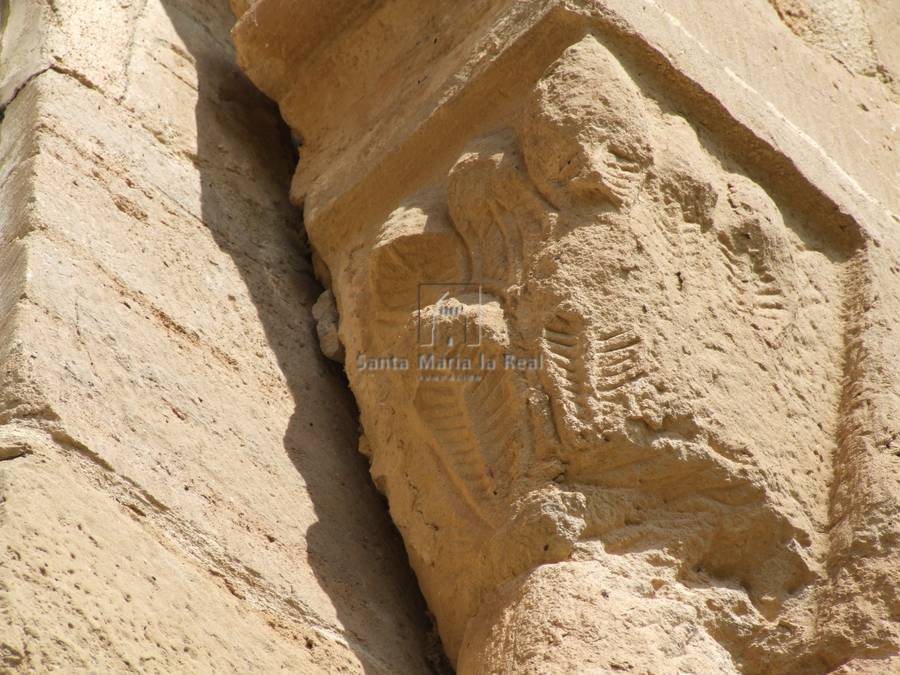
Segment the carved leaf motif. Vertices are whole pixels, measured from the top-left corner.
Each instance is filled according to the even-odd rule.
[[[514,467],[523,461],[520,416],[508,373],[498,372],[485,376],[482,380],[463,385],[459,383],[425,381],[420,384],[414,402],[415,408],[430,436],[439,459],[451,481],[476,515],[486,523],[490,524],[491,505],[501,493],[505,494],[515,475]]]
[[[617,329],[606,334],[595,345],[597,353],[595,360],[596,385],[599,398],[611,398],[616,392],[630,383],[646,375],[647,367],[640,355],[641,338],[632,331],[625,329]]]
[[[672,246],[686,256],[692,256],[700,251],[703,234],[709,230],[713,223],[713,215],[718,199],[718,194],[712,184],[695,176],[684,166],[665,172],[662,178],[660,188],[662,203],[659,210],[663,233]]]
[[[544,328],[542,340],[548,363],[544,379],[549,390],[558,434],[562,440],[574,443],[586,439],[591,427],[591,414],[589,401],[591,390],[589,378],[586,367],[586,353],[583,321],[576,314],[560,310],[552,315]]]
[[[528,180],[515,138],[507,131],[484,138],[473,144],[452,169],[449,179],[448,198],[452,219],[464,242],[471,268],[471,280],[483,285],[498,297],[505,298],[510,287],[521,282],[532,258],[542,244],[550,228],[550,213]]]
[[[718,242],[728,277],[738,292],[743,310],[750,315],[752,324],[773,337],[781,333],[793,319],[797,309],[799,297],[795,263],[791,255],[791,244],[785,235],[783,219],[776,205],[756,184],[740,176],[732,176],[729,185],[728,200],[732,216],[719,231]]]
[[[449,219],[446,209],[444,195],[437,191],[429,191],[418,195],[393,212],[385,224],[373,249],[370,276],[375,306],[384,313],[401,312],[407,315],[417,309],[417,291],[420,283],[458,283],[469,275],[463,258],[461,242]]]

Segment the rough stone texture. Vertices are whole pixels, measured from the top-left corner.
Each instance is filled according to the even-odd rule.
[[[686,0],[518,1],[329,3],[261,0],[234,4],[241,18],[233,32],[242,65],[304,142],[291,196],[302,205],[319,276],[334,295],[350,384],[359,404],[374,481],[386,496],[448,654],[460,672],[843,673],[900,671],[900,213],[897,107],[882,80],[861,75],[875,59],[865,36],[840,48],[861,61],[841,64],[792,34],[766,0],[699,3]]]
[[[773,6],[788,27],[813,47],[826,53],[855,73],[880,79],[895,92],[900,92],[900,41],[900,23],[897,19],[895,4],[881,0],[771,0]]]
[[[99,2],[91,0],[16,0],[2,3],[0,166],[2,365],[0,388],[0,594],[0,672],[425,672],[424,611],[400,544],[357,451],[357,412],[337,369],[319,355],[311,307],[320,291],[297,233],[300,216],[287,202],[293,148],[273,108],[238,72],[228,34],[234,19],[226,1],[162,0]]]
[[[326,290],[320,296],[312,308],[312,314],[316,322],[316,329],[320,348],[327,357],[338,362],[343,362],[345,355],[343,347],[338,334],[338,312],[333,294],[330,290]]]

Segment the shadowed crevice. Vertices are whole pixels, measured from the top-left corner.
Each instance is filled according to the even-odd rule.
[[[369,673],[395,672],[398,660],[373,632],[372,618],[403,606],[406,616],[395,617],[396,628],[420,626],[422,641],[429,627],[424,603],[408,565],[402,543],[388,516],[386,505],[370,481],[366,459],[357,452],[358,427],[341,421],[358,419],[358,412],[341,369],[321,356],[315,369],[296,358],[299,346],[314,345],[317,338],[309,310],[322,290],[312,270],[299,212],[287,204],[290,181],[297,158],[290,135],[273,105],[240,73],[231,55],[227,0],[218,0],[213,8],[196,0],[162,0],[162,4],[195,64],[198,85],[196,162],[202,179],[202,219],[220,248],[231,257],[247,288],[276,359],[297,408],[283,432],[284,448],[305,486],[318,520],[306,533],[308,563],[335,608],[345,641]],[[224,160],[222,146],[226,142],[240,145],[240,153],[255,158],[250,165],[265,168],[266,176],[243,176],[241,180],[282,186],[276,203],[259,205],[266,211],[253,223],[234,218],[230,205],[247,197],[234,193],[234,173]],[[379,606],[367,584],[381,584],[388,595],[398,599],[394,607]],[[311,390],[328,391],[330,408],[311,405]],[[430,670],[424,653],[402,655],[407,662],[419,659],[422,673]],[[320,437],[319,427],[342,425],[346,428],[332,428]],[[320,439],[330,437],[341,441],[330,445]],[[278,450],[260,447],[259,452]]]

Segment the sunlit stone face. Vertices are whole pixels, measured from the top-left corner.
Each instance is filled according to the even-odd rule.
[[[556,208],[581,205],[596,208],[605,203],[618,207],[627,206],[633,201],[653,160],[649,124],[645,114],[642,97],[613,56],[604,50],[574,49],[572,58],[555,64],[553,75],[540,82],[523,115],[521,140],[529,173],[544,197]],[[594,59],[586,72],[584,56]]]
[[[809,495],[825,495],[839,374],[826,369],[840,343],[836,303],[826,288],[808,289],[807,270],[828,260],[809,256],[771,198],[760,186],[713,157],[682,118],[664,114],[642,93],[617,60],[591,37],[574,46],[548,71],[512,126],[471,142],[440,186],[414,196],[394,211],[375,236],[366,274],[369,291],[349,312],[356,317],[375,309],[375,320],[363,322],[349,353],[402,355],[407,366],[371,370],[364,358],[348,367],[364,417],[372,453],[376,478],[398,508],[400,526],[428,596],[451,591],[428,584],[432,574],[458,575],[459,616],[444,619],[458,638],[463,620],[497,584],[544,563],[597,555],[656,551],[681,580],[700,585],[715,577],[741,586],[760,616],[773,617],[815,578],[826,505]],[[470,551],[467,568],[457,569],[453,551]]]

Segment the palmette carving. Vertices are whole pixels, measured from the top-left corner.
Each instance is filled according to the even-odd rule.
[[[790,323],[797,309],[798,283],[795,264],[791,255],[789,242],[783,232],[784,226],[777,208],[768,196],[756,185],[739,176],[733,176],[728,185],[728,201],[734,216],[719,233],[719,243],[729,271],[729,278],[741,296],[739,300],[758,326],[776,336]]]
[[[580,317],[561,311],[553,313],[543,330],[543,340],[547,363],[545,370],[545,385],[553,405],[553,415],[558,436],[570,445],[589,442],[594,431],[590,416],[590,382],[587,367],[584,329]]]
[[[827,493],[827,470],[797,475],[791,463],[832,444],[824,425],[812,429],[793,409],[797,391],[809,406],[802,414],[832,415],[839,392],[829,374],[802,384],[782,367],[785,354],[807,371],[833,356],[831,343],[815,344],[799,290],[802,271],[794,251],[802,245],[765,189],[709,154],[683,119],[661,112],[607,49],[591,36],[573,46],[549,69],[509,126],[471,141],[441,181],[410,198],[389,216],[372,240],[366,304],[352,311],[369,313],[356,348],[370,354],[405,353],[409,366],[378,374],[350,370],[365,420],[386,407],[408,411],[370,431],[376,473],[385,485],[402,485],[410,494],[400,525],[452,655],[493,610],[511,584],[540,565],[620,556],[632,561],[656,594],[658,574],[669,588],[693,588],[691,596],[672,590],[668,601],[707,616],[708,632],[736,658],[775,640],[786,658],[809,637],[801,626],[822,564],[824,505],[804,496]],[[461,579],[452,602],[431,577]],[[816,320],[838,324],[836,305],[817,309]],[[787,636],[779,622],[797,626]],[[450,364],[435,371],[421,364]]]

